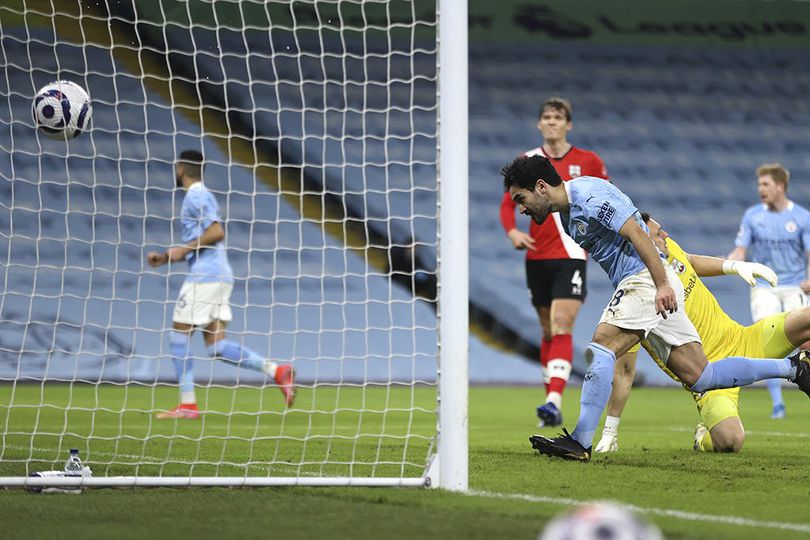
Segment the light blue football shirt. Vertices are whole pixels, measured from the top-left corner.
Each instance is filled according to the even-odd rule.
[[[623,238],[618,232],[627,220],[633,218],[645,232],[649,230],[629,197],[612,184],[600,178],[590,177],[579,177],[563,183],[567,191],[570,204],[569,213],[560,212],[560,217],[569,234],[607,273],[615,288],[623,278],[636,274],[645,269],[645,265],[631,242]]]
[[[743,216],[735,242],[736,246],[745,248],[747,260],[763,264],[774,270],[778,277],[780,286],[797,286],[806,279],[807,259],[807,252],[810,247],[810,211],[790,201],[787,208],[780,212],[770,211],[765,204],[758,204],[748,209]],[[757,286],[768,286],[764,280],[758,280]]]
[[[219,206],[213,194],[200,182],[196,182],[189,187],[183,199],[181,213],[182,235],[183,242],[189,242],[201,236],[213,223],[218,222],[224,226],[220,213]],[[202,282],[233,282],[233,275],[223,243],[219,243],[193,251],[186,255],[186,259],[190,267],[190,273],[185,281]]]

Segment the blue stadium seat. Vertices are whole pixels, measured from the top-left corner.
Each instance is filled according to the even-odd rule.
[[[8,66],[0,90],[11,106],[0,109],[0,205],[0,252],[5,253],[0,276],[7,285],[0,315],[0,378],[27,377],[70,378],[76,361],[81,379],[173,379],[164,329],[171,325],[171,309],[186,267],[181,264],[170,273],[143,265],[145,252],[179,242],[179,224],[171,219],[179,213],[180,194],[174,188],[173,161],[178,150],[202,146],[208,159],[207,186],[217,194],[227,225],[229,253],[236,277],[232,302],[236,308],[231,330],[251,347],[280,360],[294,359],[302,381],[386,381],[435,380],[437,320],[433,310],[324,232],[320,224],[303,219],[295,207],[256,178],[250,168],[231,163],[223,150],[201,134],[199,126],[171,112],[172,106],[154,93],[147,97],[138,79],[110,63],[110,52],[90,45],[82,52],[75,46],[61,44],[58,69],[49,31],[41,31],[28,46],[24,29],[3,28],[1,39]],[[328,189],[360,199],[372,210],[368,216],[391,224],[422,243],[435,243],[435,123],[427,121],[430,111],[396,112],[363,119],[347,110],[333,113],[327,124],[319,111],[278,111],[292,106],[284,102],[251,101],[243,59],[226,64],[242,71],[231,91],[244,110],[259,109],[256,119],[291,115],[281,131],[304,151],[309,145],[294,128],[306,120],[306,134],[322,134],[314,153],[300,156],[330,171]],[[58,75],[82,83],[90,90],[94,105],[93,131],[67,143],[39,137],[31,124],[31,100],[37,88],[53,79]],[[539,380],[539,369],[516,357],[490,348],[472,338],[471,378],[485,382]],[[253,373],[216,363],[198,369],[198,380],[259,380]],[[342,153],[338,137],[378,134],[371,154],[358,143]],[[206,55],[199,64],[214,77],[220,59]],[[395,163],[409,161],[411,153],[423,163],[413,167],[414,187],[409,167]],[[424,133],[408,139],[411,121]],[[345,178],[337,173],[350,164],[356,165]],[[206,356],[200,343],[195,343],[194,355]],[[242,37],[227,42],[237,48]]]

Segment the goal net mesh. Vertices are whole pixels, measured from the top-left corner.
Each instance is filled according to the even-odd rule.
[[[437,21],[435,1],[176,1],[65,2],[54,0],[8,0],[0,6],[0,276],[4,289],[0,302],[0,476],[17,477],[60,467],[73,447],[97,477],[128,476],[421,478],[436,447],[438,324],[435,310],[437,274]],[[210,358],[199,331],[191,337],[196,399],[202,414],[198,419],[157,419],[180,402],[169,337],[177,294],[189,271],[185,262],[151,269],[144,256],[181,243],[180,205],[184,192],[175,188],[175,161],[188,148],[205,153],[204,183],[219,201],[234,280],[228,338],[279,363],[292,363],[297,371],[297,401],[288,409],[272,378]],[[35,129],[31,103],[38,88],[55,80],[71,80],[86,89],[94,107],[90,130],[69,142],[49,139]]]

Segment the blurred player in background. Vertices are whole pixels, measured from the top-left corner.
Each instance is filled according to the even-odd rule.
[[[768,316],[796,309],[807,305],[807,295],[810,291],[810,285],[807,253],[810,248],[810,212],[787,198],[789,171],[778,163],[762,164],[756,171],[759,197],[763,203],[751,207],[744,213],[735,243],[736,247],[728,256],[729,260],[749,261],[761,263],[773,269],[779,278],[779,287],[771,288],[760,283],[751,292],[751,318],[756,322]],[[781,389],[781,378],[766,381],[772,400],[772,419],[784,418],[786,412]]]
[[[729,356],[783,358],[810,338],[810,308],[768,316],[753,325],[744,327],[729,317],[699,277],[736,274],[753,287],[757,278],[762,278],[771,286],[777,285],[777,276],[772,270],[759,263],[732,261],[686,253],[655,220],[643,212],[642,216],[649,228],[651,238],[678,276],[685,290],[685,310],[700,335],[707,358],[711,362]],[[739,414],[739,387],[693,394],[701,419],[695,434],[694,449],[702,451],[739,452],[745,440],[745,433]],[[613,388],[607,408],[607,414],[620,417],[629,395],[635,369],[636,355],[631,351],[616,363]],[[609,429],[607,423],[595,452],[618,451],[618,428]],[[665,367],[654,349],[646,342],[642,342],[652,358],[676,381],[681,382]]]
[[[199,418],[199,412],[194,391],[193,360],[189,358],[191,336],[197,327],[201,327],[208,354],[213,358],[241,367],[264,373],[278,384],[289,407],[294,403],[294,372],[291,365],[277,363],[266,359],[239,343],[225,338],[226,327],[232,316],[229,302],[233,286],[233,276],[224,245],[225,231],[216,198],[203,184],[203,156],[199,151],[188,150],[181,153],[175,167],[176,186],[186,192],[182,202],[181,219],[183,244],[171,247],[164,252],[149,252],[145,258],[152,267],[184,261],[189,263],[190,271],[181,288],[173,314],[173,328],[170,334],[171,352],[181,391],[181,403],[174,409],[159,414],[157,418]]]
[[[537,434],[530,437],[531,446],[542,454],[580,461],[590,461],[592,440],[611,393],[615,361],[646,337],[669,369],[694,391],[699,393],[713,389],[735,387],[774,377],[789,378],[810,395],[810,358],[802,351],[794,357],[777,360],[730,357],[708,364],[697,332],[683,309],[684,289],[674,270],[663,263],[639,212],[627,196],[610,183],[594,177],[583,177],[563,182],[547,158],[542,156],[519,157],[502,169],[504,184],[522,211],[540,224],[554,211],[560,212],[562,221],[571,237],[593,257],[607,273],[616,289],[585,352],[588,368],[583,381],[580,414],[574,431],[551,439]]]
[[[556,212],[541,225],[532,221],[528,234],[516,228],[515,204],[507,191],[501,201],[500,220],[515,249],[526,250],[526,275],[532,303],[538,314],[542,331],[540,354],[546,394],[544,404],[536,408],[540,426],[556,426],[562,423],[561,409],[563,392],[571,372],[573,352],[572,335],[575,319],[587,293],[586,272],[586,252],[571,239],[565,231]],[[580,176],[594,176],[608,179],[604,163],[597,154],[575,147],[567,141],[567,134],[572,128],[572,109],[568,100],[552,96],[541,105],[537,126],[543,137],[542,145],[526,152],[525,156],[540,155],[549,157],[560,177],[565,181]]]

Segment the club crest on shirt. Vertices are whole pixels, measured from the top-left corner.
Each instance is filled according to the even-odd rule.
[[[793,220],[789,221],[785,224],[785,230],[790,233],[794,233],[797,229],[797,225]]]
[[[676,273],[680,275],[684,273],[686,269],[685,264],[681,262],[676,259],[672,259],[671,266]]]
[[[576,177],[581,176],[581,166],[579,165],[569,165],[569,175],[572,179]]]

